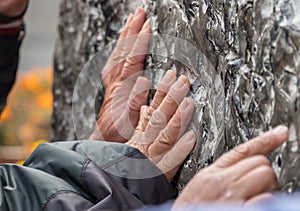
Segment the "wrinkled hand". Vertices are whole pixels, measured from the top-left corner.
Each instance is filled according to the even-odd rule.
[[[265,156],[272,152],[281,145],[288,137],[288,129],[283,126],[278,126],[278,127],[250,141],[240,145],[239,146],[220,157],[217,161],[207,168],[200,171],[186,186],[175,202],[175,207],[181,204],[228,200],[242,201],[249,200],[258,195],[273,191],[278,190],[279,186],[275,175],[272,169],[269,161]]]
[[[174,72],[168,71],[159,85],[150,107],[146,106],[142,107],[140,120],[133,136],[127,144],[138,149],[150,159],[165,175],[169,181],[173,178],[186,157],[191,151],[195,144],[196,139],[193,131],[185,132],[186,129],[191,119],[194,109],[194,104],[191,98],[185,98],[189,90],[189,81],[185,76],[181,76],[176,82],[176,76]]]
[[[150,21],[145,21],[146,14],[144,10],[138,7],[134,15],[130,15],[119,38],[118,42],[102,72],[102,77],[105,90],[106,91],[104,101],[98,116],[97,127],[89,139],[124,143],[131,137],[138,122],[141,106],[147,104],[149,86],[149,82],[144,78],[138,78],[141,74],[144,67],[144,61],[148,48],[150,36]]]

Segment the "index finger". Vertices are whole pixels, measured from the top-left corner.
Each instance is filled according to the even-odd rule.
[[[171,87],[169,91],[159,106],[158,109],[165,114],[167,121],[169,121],[177,109],[177,108],[183,100],[189,91],[189,85],[190,87],[189,80],[186,76],[183,75],[179,77],[179,78]]]
[[[124,27],[123,30],[120,35],[115,48],[114,49],[111,54],[107,61],[107,62],[102,71],[103,82],[105,87],[109,86],[108,85],[108,83],[106,79],[107,75],[114,73],[115,75],[119,75],[122,68],[125,60],[126,59],[121,56],[123,55],[122,51],[124,47],[126,40],[127,35],[129,30],[130,25],[134,17],[132,14],[130,14]]]
[[[256,155],[267,155],[274,151],[274,150],[280,146],[287,140],[289,132],[287,127],[285,126],[278,126],[276,128],[264,133],[264,134],[238,146],[232,150],[228,152],[222,156],[216,161],[214,165],[217,167],[224,168],[230,166],[243,159]]]

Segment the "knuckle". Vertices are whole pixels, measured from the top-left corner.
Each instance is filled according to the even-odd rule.
[[[169,90],[169,87],[170,85],[162,81],[162,82],[159,83],[157,90],[157,92],[159,92],[165,95],[165,92],[166,94]]]
[[[233,154],[237,157],[244,157],[248,155],[250,151],[251,145],[251,143],[249,142],[242,144],[238,146],[233,149]]]
[[[123,59],[124,61],[124,59],[120,53],[121,52],[117,49],[116,49],[112,52],[111,56],[111,60],[115,62],[113,63],[117,63],[116,64],[122,61]]]
[[[150,106],[153,110],[157,109],[159,107],[159,103],[155,101],[152,101],[151,105]]]
[[[159,98],[157,98],[153,100],[150,105],[151,109],[154,110],[158,109],[159,105],[160,107],[160,101],[159,103],[157,99]],[[159,99],[161,99],[160,97]]]
[[[154,110],[158,108],[163,100],[166,94],[167,93],[162,92],[161,90],[157,90],[154,97],[153,101],[151,103],[150,108],[151,106],[153,110],[154,108]]]
[[[178,156],[177,159],[178,159],[183,162],[183,161],[186,157],[187,155],[181,152],[183,151],[180,149],[179,148],[176,144],[173,149],[174,150],[174,154],[175,152]]]
[[[262,165],[271,166],[271,164],[268,158],[262,155],[258,155],[256,156],[257,162],[258,162]]]
[[[150,118],[154,112],[156,110],[154,109],[150,106],[150,108],[149,106],[146,112],[148,117]]]
[[[198,182],[199,181],[203,182],[203,184],[207,184],[211,182],[211,177],[207,175],[209,175],[210,174],[206,172],[206,169],[201,170],[199,173],[198,172],[195,176],[195,178]]]
[[[263,149],[268,148],[271,144],[272,146],[272,141],[268,141],[270,140],[265,136],[264,135],[262,136],[257,137],[255,142],[252,143],[254,144],[258,147],[257,148]]]
[[[137,65],[135,64],[141,63],[140,58],[139,60],[139,56],[135,55],[133,54],[135,53],[129,52],[130,53],[126,55],[124,59],[127,64],[127,65],[132,66]]]
[[[164,130],[160,132],[159,138],[159,142],[164,145],[169,146],[170,146],[170,141],[169,141],[171,138],[169,132],[168,134],[168,130],[164,129]]]
[[[136,56],[128,55],[126,58],[126,63],[132,65],[136,64],[137,63],[138,63],[137,57]]]
[[[223,189],[222,195],[222,199],[227,200],[236,198],[236,197],[240,191],[240,185],[236,184],[238,183],[233,182],[229,182],[226,186],[227,187]]]
[[[161,125],[165,125],[166,123],[166,119],[163,113],[158,110],[155,110],[152,115],[152,117],[150,121],[151,126],[154,128],[156,128],[160,126]]]
[[[173,160],[169,157],[171,156],[164,156],[162,160],[162,163],[164,167],[164,168],[165,171],[172,170],[170,169],[176,166],[173,166]]]
[[[141,116],[145,116],[147,114],[148,106],[146,105],[142,105],[141,108]]]
[[[270,179],[274,180],[276,177],[274,172],[270,166],[261,166],[260,169],[260,174]]]
[[[143,64],[133,64],[125,63],[122,70],[121,75],[121,81],[127,80],[131,81],[132,80],[131,76],[134,77],[136,73],[140,72],[143,68]]]
[[[155,138],[154,135],[148,132],[146,132],[145,131],[144,136],[145,141],[147,144],[152,143]]]
[[[130,23],[127,27],[129,31],[134,30],[134,26],[131,24]]]
[[[120,80],[123,81],[124,81],[130,77],[130,72],[131,72],[129,68],[128,67],[124,67],[121,73]]]
[[[175,101],[173,97],[169,94],[168,94],[165,99],[166,104],[170,105],[175,103]]]
[[[265,188],[268,190],[275,190],[279,188],[279,186],[277,178],[274,172],[271,167],[267,166],[264,166],[260,167],[260,175],[265,178],[267,186]]]
[[[145,113],[144,118],[144,122],[146,126],[150,120],[151,116],[151,114],[149,114],[149,109],[147,109],[147,111]]]
[[[129,112],[135,112],[133,113],[140,112],[143,100],[141,95],[135,94],[137,95],[130,95],[127,101],[127,107]]]
[[[216,190],[214,191],[215,196],[213,197],[217,198],[220,198],[223,194],[225,191],[224,184],[226,184],[222,177],[223,176],[217,173],[215,174],[208,172],[204,171],[202,171],[196,175],[196,179],[206,186],[213,190]]]
[[[166,94],[167,93],[160,89],[157,89],[156,94],[155,94],[158,99],[163,99],[165,96]]]
[[[128,104],[127,105],[129,109],[128,108],[129,113],[135,113],[133,114],[138,113],[140,112],[140,106],[141,106],[138,100],[137,99],[137,98],[133,99],[132,101],[128,101]]]
[[[181,125],[182,121],[180,112],[177,112],[173,117],[172,119],[171,126],[172,127],[175,129],[180,129],[181,127]]]

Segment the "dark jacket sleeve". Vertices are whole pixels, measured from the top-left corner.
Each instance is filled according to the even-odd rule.
[[[2,165],[0,169],[1,181],[2,188],[0,194],[0,210],[105,210],[132,210],[150,204],[159,204],[171,199],[171,189],[163,174],[148,160],[137,150],[126,145],[121,144],[93,141],[83,141],[81,142],[67,142],[48,144],[49,143],[41,144],[27,160],[23,166],[11,165]]]

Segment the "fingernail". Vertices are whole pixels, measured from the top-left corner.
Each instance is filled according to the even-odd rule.
[[[148,80],[146,78],[142,77],[138,77],[138,78],[134,87],[135,87],[135,90],[141,92],[147,90],[148,90]]]
[[[287,136],[288,132],[288,128],[286,126],[282,125],[279,125],[281,126],[276,126],[278,127],[274,128],[273,133],[274,135],[281,138],[285,138]]]
[[[180,111],[183,112],[188,109],[191,104],[192,99],[191,101],[191,99],[186,97],[182,102],[179,107]]]
[[[195,131],[191,130],[185,134],[185,138],[187,139],[187,143],[195,142],[196,137],[194,132]]]
[[[163,76],[162,82],[164,83],[168,83],[172,81],[172,79],[176,78],[175,77],[175,73],[171,70],[168,70],[164,77]]]
[[[141,8],[136,8],[134,15],[136,17],[144,10]]]
[[[187,77],[183,76],[180,76],[180,77],[176,82],[174,85],[174,88],[179,89],[181,89],[185,84],[189,84]]]
[[[141,32],[149,32],[149,30],[151,25],[150,22],[151,24],[150,19],[148,19],[144,24],[142,29]]]

